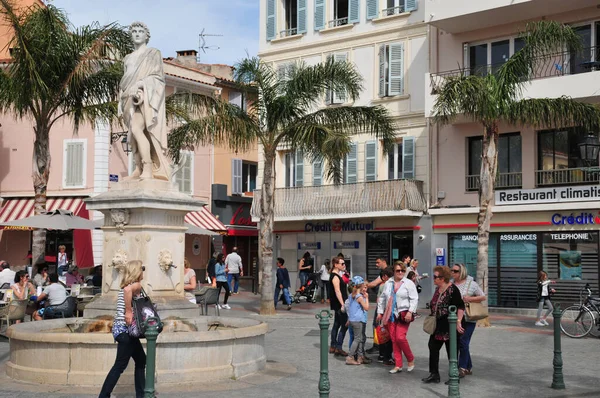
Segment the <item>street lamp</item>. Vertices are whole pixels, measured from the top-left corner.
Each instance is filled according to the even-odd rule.
[[[124,135],[121,141],[122,148],[125,154],[130,154],[128,153],[132,152],[130,145],[127,139],[127,135]]]
[[[111,145],[115,142],[120,139],[122,148],[125,154],[129,154],[132,151],[129,143],[127,139],[128,132],[117,132],[115,133],[111,133]]]
[[[597,136],[593,134],[589,133],[586,138],[582,142],[578,144],[580,151],[580,155],[583,162],[587,164],[592,165],[598,162],[598,160],[600,149],[600,143]]]

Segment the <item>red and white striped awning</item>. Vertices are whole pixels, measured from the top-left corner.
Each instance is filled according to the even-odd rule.
[[[15,198],[13,199],[6,199],[0,211],[0,223],[26,218],[34,215],[34,198]],[[53,211],[59,209],[70,211],[77,216],[84,203],[82,197],[48,197],[46,205],[47,211]]]
[[[201,211],[193,212],[188,213],[185,217],[185,222],[201,228],[217,232],[227,233],[227,227],[214,215],[204,206]]]

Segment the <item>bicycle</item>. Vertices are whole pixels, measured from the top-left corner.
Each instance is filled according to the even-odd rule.
[[[580,291],[580,303],[569,306],[562,311],[560,323],[561,329],[563,333],[572,338],[581,338],[589,334],[600,338],[600,297],[592,297],[592,292],[589,283]],[[584,291],[588,291],[585,300],[583,297]]]

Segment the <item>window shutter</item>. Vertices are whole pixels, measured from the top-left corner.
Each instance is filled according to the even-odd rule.
[[[381,45],[379,51],[379,97],[383,97],[386,96],[386,73],[385,75],[386,69],[386,45]]]
[[[297,0],[297,32],[298,34],[305,33],[307,29],[306,28],[307,19],[306,18],[307,10],[306,6],[307,0]]]
[[[64,162],[65,166],[65,187],[80,187],[84,185],[84,161],[85,163],[84,154],[84,142],[80,141],[75,141],[71,142],[67,142],[65,151],[66,161]]]
[[[322,185],[323,158],[318,158],[313,164],[313,186],[318,186]]]
[[[328,86],[326,90],[325,103],[327,105],[331,105],[333,102],[333,89]],[[333,55],[329,54],[328,56],[327,54],[326,61],[327,63],[331,62]]]
[[[415,179],[415,137],[408,136],[403,138],[402,143],[402,158],[403,178],[410,179]]]
[[[242,108],[242,93],[240,92],[234,91],[230,91],[229,94],[229,101],[230,103],[239,107]]]
[[[405,11],[408,12],[416,11],[417,9],[417,0],[405,0]]]
[[[357,183],[357,143],[351,143],[350,150],[346,158],[346,183]]]
[[[181,191],[188,194],[192,194],[192,169],[193,153],[187,152],[184,156],[185,162],[183,166],[182,171]]]
[[[400,95],[403,93],[403,79],[404,75],[403,58],[403,43],[395,43],[389,45],[389,96]]]
[[[360,1],[358,0],[349,0],[348,18],[348,22],[351,23],[358,23],[360,20],[360,14],[359,10],[360,6]]]
[[[276,0],[266,0],[267,7],[266,30],[266,35],[268,42],[276,37]]]
[[[326,12],[325,4],[325,0],[315,0],[315,4],[314,5],[315,9],[314,22],[314,29],[317,31],[321,30],[325,28],[325,10]]]
[[[378,17],[379,7],[378,0],[368,0],[366,1],[366,5],[367,11],[366,9],[367,20],[371,20],[376,18]]]
[[[369,141],[365,143],[365,181],[376,181],[377,177],[377,141]]]
[[[345,91],[342,91],[338,92],[334,92],[333,95],[333,99],[332,103],[337,104],[342,104],[346,102],[346,95]],[[334,58],[335,62],[347,62],[348,53],[339,53],[338,54],[334,54]]]
[[[302,187],[303,185],[303,172],[304,174],[303,165],[304,167],[303,160],[303,153],[300,151],[296,151],[295,156],[295,187]]]
[[[232,159],[232,194],[242,194],[242,159]]]

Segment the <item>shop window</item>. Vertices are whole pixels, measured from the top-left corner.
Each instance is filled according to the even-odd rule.
[[[388,179],[415,179],[415,137],[408,136],[403,138],[401,142],[394,144],[393,149],[388,154]]]
[[[511,233],[511,234],[499,234],[500,246],[500,292],[498,306],[502,307],[517,308],[534,308],[537,306],[536,299],[537,290],[531,288],[536,285],[538,265],[537,256],[537,233]]]
[[[498,143],[498,167],[495,188],[518,188],[522,186],[522,142],[520,133],[501,134]],[[478,191],[480,184],[480,176],[483,142],[483,137],[468,137],[468,150],[467,191]]]

